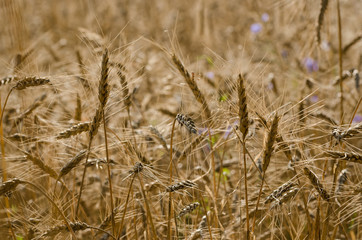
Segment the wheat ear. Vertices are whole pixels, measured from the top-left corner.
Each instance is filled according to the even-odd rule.
[[[318,192],[319,194],[324,200],[329,201],[330,196],[327,192],[323,186],[320,182],[318,178],[315,173],[314,173],[309,169],[306,167],[304,167],[304,173],[310,181],[311,183]]]
[[[331,151],[327,151],[327,152],[332,158],[337,159],[338,159],[350,162],[359,163],[357,164],[362,164],[362,155],[360,154],[349,152],[345,152]]]
[[[244,175],[244,186],[245,190],[244,190],[246,214],[246,229],[247,227],[246,235],[246,239],[250,239],[250,228],[249,213],[248,192],[247,177],[246,156],[246,144],[245,142],[248,131],[249,125],[248,111],[247,106],[246,91],[244,81],[245,81],[242,75],[240,73],[238,76],[238,93],[239,105],[238,103],[239,111],[239,123],[240,121],[239,128],[240,131],[243,135],[243,139],[242,143],[243,147],[243,153]],[[240,223],[241,225],[241,220]]]
[[[179,59],[174,53],[172,56],[172,60],[175,65],[185,80],[191,90],[197,101],[201,104],[205,111],[206,119],[210,119],[211,115],[210,109],[204,96],[201,92],[194,78],[194,74],[190,75],[190,74]]]
[[[321,0],[320,9],[318,19],[316,30],[317,42],[319,45],[321,42],[321,28],[323,24],[324,16],[328,6],[328,0]]]
[[[77,216],[82,193],[87,166],[91,146],[93,139],[97,133],[101,121],[104,114],[104,109],[108,99],[110,92],[110,87],[108,83],[108,61],[109,61],[107,48],[104,53],[102,58],[101,71],[101,75],[99,83],[98,91],[98,95],[99,103],[95,114],[89,128],[89,141],[86,158],[86,163],[84,167],[78,198],[76,210],[75,215]],[[108,181],[111,181],[110,177]]]
[[[83,122],[85,123],[81,123],[74,125],[68,129],[65,130],[59,133],[56,138],[58,139],[62,139],[69,138],[72,136],[74,136],[80,134],[80,133],[89,131],[90,126],[90,122]]]

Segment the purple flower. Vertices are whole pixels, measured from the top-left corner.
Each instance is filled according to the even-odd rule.
[[[274,84],[271,82],[269,82],[267,86],[268,90],[273,90],[274,88]]]
[[[281,51],[281,55],[285,60],[288,56],[288,51],[284,49],[284,50]]]
[[[259,23],[255,23],[251,25],[250,30],[252,33],[257,34],[262,30],[262,25]]]
[[[207,72],[205,75],[206,77],[212,80],[212,78],[213,80],[215,76],[214,72]]]
[[[269,15],[267,13],[263,13],[261,17],[262,21],[264,22],[268,22],[269,20]]]
[[[311,103],[315,103],[318,102],[319,99],[317,95],[314,95],[310,97],[310,99]]]
[[[227,139],[228,138],[231,133],[232,135],[233,130],[233,127],[238,125],[239,123],[239,121],[235,121],[232,125],[228,126],[228,127],[223,137],[225,139]]]
[[[352,123],[358,123],[362,122],[362,115],[356,114],[354,118],[353,119]]]
[[[306,58],[305,58],[303,62],[305,67],[306,68],[308,72],[314,72],[318,71],[319,67],[318,64],[319,63],[312,58],[308,57]]]

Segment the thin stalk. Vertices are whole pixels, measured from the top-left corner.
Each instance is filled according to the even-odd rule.
[[[0,107],[1,113],[0,122],[2,123],[3,116],[5,111],[5,108],[6,106],[10,95],[14,89],[15,88],[11,88],[5,100],[4,105],[2,108],[2,110]]]
[[[304,192],[302,192],[303,194],[302,193],[302,198],[304,206],[305,213],[307,218],[308,228],[310,234],[312,232],[312,228],[311,217],[309,213],[307,200],[305,197]],[[295,175],[297,180],[298,186],[302,187],[301,183],[299,179],[299,177],[296,170],[295,171],[295,167],[293,171]]]
[[[214,199],[217,199],[217,182],[216,178],[215,163],[214,153],[212,139],[210,128],[210,124],[208,127],[208,130],[209,140],[211,155],[211,162],[213,174],[213,188],[215,195]],[[219,224],[218,214],[215,214],[215,223]],[[217,201],[214,201],[215,212],[218,213],[217,208]]]
[[[133,222],[135,235],[135,239],[138,239],[137,227],[136,222],[136,215],[134,215],[133,218]],[[132,193],[133,209],[133,211],[136,211],[135,202],[133,196],[134,196],[133,191],[133,190],[131,191]]]
[[[130,109],[131,108],[127,108],[128,119],[132,133],[133,138],[135,146],[135,147],[137,146],[136,139],[134,131],[131,120]]]
[[[172,180],[173,174],[172,176],[173,161],[172,157],[173,151],[173,139],[174,131],[176,120],[176,118],[173,120],[171,133],[170,148],[170,161],[169,172],[170,176],[169,183],[170,187],[172,184]],[[168,222],[167,239],[170,240],[171,240],[171,236],[172,230],[171,231],[171,226],[172,202],[172,193],[170,190],[169,194],[169,198],[168,215]]]
[[[87,168],[88,158],[89,160],[90,148],[92,143],[92,139],[90,139],[88,146],[86,159],[84,168],[83,172],[82,179],[79,192],[75,214],[75,218],[77,218],[78,214],[79,207],[81,199],[82,192],[85,178]]]
[[[340,98],[341,96],[340,103],[340,122],[342,126],[343,124],[343,116],[344,112],[343,101],[343,80],[342,82],[343,76],[342,78],[343,72],[343,61],[342,54],[343,56],[342,47],[342,32],[341,19],[340,8],[340,4],[339,0],[336,0],[337,4],[337,8],[338,24],[338,39],[339,43],[338,47],[339,53],[339,76],[340,82],[339,80],[340,90]]]
[[[245,138],[244,136],[243,145],[243,155],[244,173],[244,185],[245,191],[244,189],[245,195],[246,213],[246,225],[247,229],[246,234],[246,239],[249,240],[250,238],[249,214],[248,197],[247,178],[246,158],[246,147]],[[255,224],[255,219],[256,213],[254,216],[254,222]],[[254,230],[254,223],[253,226],[252,233]],[[265,181],[261,181],[263,186],[263,182]],[[259,196],[258,199],[259,201]],[[257,207],[256,210],[257,212]],[[262,178],[264,179],[264,177]]]
[[[315,227],[314,234],[314,239],[316,240],[320,239],[320,203],[321,199],[320,198],[322,197],[318,196],[318,205],[316,211]]]
[[[3,176],[3,181],[6,181],[7,179],[7,168],[5,158],[5,146],[3,134],[3,126],[2,122],[3,112],[1,106],[1,94],[0,96],[0,109],[1,113],[0,128],[0,132],[1,152],[1,161]],[[16,237],[11,224],[10,219],[11,217],[9,212],[8,209],[10,209],[10,205],[8,197],[5,197],[5,201],[6,213],[8,220],[9,226],[13,239],[16,240]],[[12,90],[12,88],[7,96],[4,106],[4,108],[5,108],[8,98]]]
[[[114,209],[113,199],[112,182],[111,177],[110,162],[108,148],[108,144],[106,128],[105,114],[103,109],[103,119],[104,133],[105,141],[106,153],[107,165],[108,183],[109,181],[110,195],[111,212],[112,230],[112,234],[115,235],[115,224],[113,208]]]
[[[210,240],[213,240],[212,235],[210,224],[208,213],[204,200],[202,196],[200,196],[201,202],[203,207],[206,214],[205,213],[206,219],[206,221],[208,229]]]
[[[255,212],[253,218],[252,232],[254,233],[255,225],[256,221],[256,217],[258,209],[258,208],[260,201],[262,191],[264,183],[265,177],[265,171],[264,171],[262,176],[262,180],[261,187],[260,187],[258,196],[256,205]]]
[[[352,116],[349,123],[349,128],[350,126],[351,125],[356,114],[362,101],[362,97],[361,96],[355,108]]]
[[[59,212],[64,221],[73,237],[75,238],[73,239],[77,239],[77,238],[74,232],[69,223],[64,214],[51,198],[41,189],[39,187],[32,183],[24,180],[21,180],[22,182],[31,186],[38,190],[44,196],[48,199],[51,203]]]
[[[129,198],[133,183],[136,175],[134,174],[131,181],[128,192],[126,200],[124,209],[123,214],[121,220],[121,222],[118,235],[117,237],[118,239],[122,231],[125,217],[127,209],[128,201],[129,203]]]
[[[151,226],[152,232],[154,236],[154,239],[158,239],[154,224],[152,218],[152,214],[149,206],[148,201],[146,194],[144,190],[144,185],[141,177],[140,174],[137,174],[138,179],[139,179],[141,191],[142,191],[142,195],[143,195],[146,207],[147,215],[149,219]]]

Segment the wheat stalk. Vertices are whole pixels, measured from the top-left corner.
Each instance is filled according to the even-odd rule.
[[[257,212],[263,187],[265,181],[265,177],[266,171],[269,165],[274,148],[273,146],[275,141],[277,137],[278,129],[279,118],[277,114],[276,113],[271,124],[270,130],[267,135],[266,140],[264,143],[263,157],[262,164],[262,181],[259,192],[255,209],[255,212]],[[254,233],[255,226],[256,220],[256,213],[253,218],[252,232]]]
[[[76,215],[77,217],[81,197],[85,178],[88,160],[90,152],[90,149],[93,139],[97,133],[101,121],[104,114],[104,108],[106,104],[109,97],[110,91],[110,87],[108,83],[108,63],[109,59],[108,54],[108,50],[106,49],[103,54],[101,68],[101,75],[99,83],[98,91],[98,95],[99,103],[95,114],[90,125],[89,130],[89,142],[87,151],[86,162],[83,172],[81,184],[79,192],[76,210]],[[108,181],[111,181],[110,177]],[[114,221],[111,222],[114,223]]]

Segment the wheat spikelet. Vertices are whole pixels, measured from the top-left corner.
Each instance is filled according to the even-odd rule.
[[[196,99],[203,107],[205,111],[207,119],[208,119],[211,117],[211,113],[205,98],[198,87],[193,75],[191,76],[189,72],[186,70],[184,66],[174,53],[172,56],[172,59],[177,68],[181,74],[184,78],[189,87],[194,95]]]
[[[299,102],[298,115],[299,121],[302,123],[306,122],[305,121],[305,117],[304,110],[305,106],[303,105],[305,105],[303,100],[302,98]]]
[[[2,78],[0,81],[0,86],[6,85],[14,81],[17,81],[18,79],[18,77],[14,76],[9,76]]]
[[[103,109],[106,104],[109,97],[110,89],[110,87],[108,81],[109,70],[108,63],[109,59],[108,55],[108,51],[107,48],[104,52],[102,59],[101,70],[101,76],[99,84],[98,93],[98,97],[100,104],[102,107]]]
[[[0,186],[0,196],[5,195],[9,192],[13,191],[18,185],[22,183],[22,181],[16,178],[13,178],[13,179],[3,182]]]
[[[19,90],[23,90],[29,87],[32,87],[44,85],[50,83],[50,80],[46,78],[30,77],[26,77],[21,79],[20,79],[13,88],[14,89]]]
[[[347,169],[343,169],[340,173],[338,177],[338,184],[336,190],[337,193],[341,193],[343,191],[344,187],[344,185],[347,181],[347,175],[348,173]]]
[[[69,161],[65,166],[61,168],[58,179],[66,175],[67,174],[74,168],[85,158],[87,151],[85,150],[81,150],[78,154]]]
[[[345,130],[340,129],[338,128],[334,128],[332,132],[333,138],[334,136],[337,140],[339,142],[344,139],[350,138],[362,131],[362,122],[361,122]]]
[[[191,181],[187,180],[180,182],[170,186],[166,187],[166,192],[175,192],[175,191],[190,187],[194,187],[196,184]]]
[[[85,165],[88,167],[94,166],[94,165],[98,168],[96,169],[101,168],[101,169],[103,168],[99,165],[106,164],[107,164],[107,159],[103,158],[90,158],[89,160],[88,158],[88,163]],[[117,163],[112,159],[109,159],[110,164],[114,165],[115,164]]]
[[[176,119],[179,123],[181,126],[185,126],[187,130],[191,133],[192,133],[196,134],[197,132],[197,131],[195,127],[194,121],[189,117],[185,115],[181,114],[177,114]]]
[[[295,186],[295,183],[291,182],[287,182],[282,185],[275,190],[268,196],[267,197],[265,201],[265,204],[272,202],[281,196],[290,189],[294,186]]]
[[[157,139],[162,145],[165,150],[168,151],[168,149],[166,141],[162,135],[155,127],[151,126],[149,126],[150,131],[152,132]]]
[[[320,10],[319,13],[317,25],[316,30],[317,39],[317,43],[320,44],[321,42],[321,33],[320,35],[321,28],[323,24],[323,22],[324,16],[328,6],[328,0],[321,0]]]
[[[264,144],[263,159],[263,172],[265,173],[269,165],[272,153],[274,149],[274,147],[273,147],[277,134],[277,133],[279,118],[276,114],[271,124],[271,128],[267,136],[266,140]]]
[[[201,229],[197,229],[193,232],[192,232],[191,236],[187,239],[189,240],[196,240],[202,238],[202,231]]]
[[[128,172],[131,174],[136,174],[140,173],[143,169],[144,166],[143,165],[141,162],[136,162],[136,163],[133,168],[133,169]]]
[[[62,232],[69,231],[68,227],[65,225],[60,225],[51,228],[45,231],[39,238],[50,237]],[[87,229],[88,228],[90,228],[91,227],[87,224],[83,222],[71,222],[70,225],[74,232]]]
[[[197,202],[193,202],[195,203],[192,203],[186,206],[179,212],[178,217],[181,217],[185,215],[186,214],[190,213],[194,210],[200,206],[201,205]]]
[[[97,107],[96,113],[93,118],[91,123],[89,127],[89,133],[90,139],[94,139],[92,138],[97,134],[100,124],[102,120],[103,113],[102,109],[98,108]]]
[[[355,153],[345,152],[331,151],[327,151],[328,154],[333,158],[347,161],[352,162],[359,163],[357,164],[362,164],[362,155]]]
[[[246,137],[248,132],[249,124],[248,113],[246,97],[246,90],[244,84],[244,79],[242,75],[240,73],[238,77],[239,81],[238,89],[239,105],[239,111],[240,127],[240,131],[243,135],[243,136],[244,141]]]
[[[329,201],[330,196],[329,195],[323,186],[320,182],[317,176],[312,171],[305,167],[304,168],[304,173],[308,178],[314,187],[318,192],[320,195],[324,200]]]
[[[287,202],[291,199],[298,193],[299,189],[300,188],[293,188],[283,194],[278,200],[271,205],[270,209],[274,209],[277,206],[283,205],[282,204]]]
[[[279,134],[278,136],[277,134],[276,140],[279,144],[278,149],[282,150],[283,152],[290,161],[292,160],[292,153],[290,149],[290,146],[284,140],[281,134]],[[266,127],[267,127],[267,122],[265,118],[261,116],[257,111],[256,113],[257,115],[262,124]],[[262,170],[261,171],[262,173]]]
[[[131,99],[129,91],[128,85],[125,74],[123,72],[125,69],[123,65],[121,64],[117,64],[118,69],[117,74],[120,79],[120,81],[122,88],[122,93],[124,101],[124,103],[127,109],[129,109],[131,105]]]
[[[28,161],[29,159],[31,162],[42,170],[56,180],[58,180],[58,175],[55,170],[51,168],[51,167],[47,165],[40,159],[32,155],[28,152],[24,152]]]
[[[77,121],[81,121],[82,115],[82,106],[80,97],[78,93],[77,94],[77,103],[75,111],[74,119]]]
[[[110,92],[110,88],[108,82],[108,59],[109,61],[108,54],[108,50],[106,49],[103,55],[102,60],[101,76],[98,89],[98,93],[99,105],[94,116],[89,129],[89,133],[90,139],[94,139],[92,138],[97,134],[98,130],[99,127],[102,120],[104,108],[106,104],[109,97]]]
[[[77,135],[83,132],[89,131],[90,125],[90,123],[88,122],[83,122],[85,123],[80,123],[75,125],[70,128],[59,133],[56,138],[58,139],[71,138],[69,137]]]
[[[356,69],[354,69],[352,73],[353,77],[354,75],[355,85],[356,89],[359,90],[360,80],[359,71]]]

